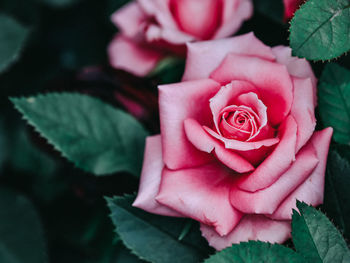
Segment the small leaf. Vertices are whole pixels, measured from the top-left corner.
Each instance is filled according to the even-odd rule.
[[[322,75],[321,82],[318,88],[318,93],[319,111],[322,122],[326,127],[330,126],[334,128],[334,133],[333,137],[336,142],[346,144],[350,143],[350,72],[340,67],[340,66],[333,65],[326,67]]]
[[[301,214],[294,210],[292,220],[292,232],[293,240],[296,250],[306,259],[311,263],[345,263],[350,262],[350,252],[342,236],[332,223],[328,220],[326,216],[316,209],[303,203],[297,202],[297,206]]]
[[[275,263],[300,263],[304,262],[303,258],[302,258],[296,253],[292,250],[282,245],[266,243],[258,241],[249,241],[234,245],[219,252],[212,256],[208,259],[203,262],[206,263],[254,263],[258,262]]]
[[[69,93],[51,93],[49,94],[26,98],[15,98],[11,99],[15,106],[29,123],[58,150],[67,158],[75,163],[77,167],[93,173],[97,175],[110,174],[115,172],[126,171],[138,177],[140,172],[143,158],[144,143],[147,133],[141,125],[131,116],[97,99],[86,95]]]
[[[179,242],[178,238],[187,219],[160,216],[147,213],[137,208],[131,206],[135,196],[126,196],[124,197],[114,197],[113,199],[107,198],[108,205],[111,211],[111,217],[116,227],[116,231],[126,246],[135,254],[140,258],[155,263],[186,263],[199,262],[208,255],[206,243],[199,233],[199,227],[193,227],[194,231],[189,232],[183,240]]]
[[[30,201],[25,197],[14,192],[4,188],[0,188],[0,251],[0,262],[9,263],[43,263],[48,261],[46,247],[43,230],[38,215]]]
[[[19,58],[22,49],[29,34],[29,30],[21,25],[14,19],[4,14],[0,14],[0,73],[5,70]]]
[[[309,0],[296,12],[292,20],[290,30],[290,45],[293,51],[293,55],[311,60],[326,60],[338,57],[350,49],[350,36],[349,32],[350,22],[350,4],[348,0]]]
[[[350,217],[350,197],[349,193],[350,185],[350,165],[348,161],[340,156],[337,151],[333,150],[329,153],[327,168],[325,189],[325,193],[324,202],[323,206],[328,216],[334,220],[334,222],[340,229],[346,237],[350,237],[350,221],[348,220]]]

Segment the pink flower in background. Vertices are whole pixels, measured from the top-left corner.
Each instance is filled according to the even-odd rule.
[[[111,42],[108,49],[110,64],[117,69],[122,69],[130,72],[138,76],[144,76],[150,72],[163,57],[170,53],[185,54],[185,43],[193,41],[223,38],[231,35],[237,31],[244,20],[248,19],[252,14],[252,5],[251,0],[137,0],[125,6],[112,15],[112,21],[118,27],[120,31]]]
[[[304,0],[283,0],[285,9],[284,14],[284,18],[287,20],[291,19],[293,16],[295,12],[300,6],[301,5],[306,1]]]
[[[189,217],[200,222],[203,236],[208,240],[209,244],[219,250],[238,242],[250,240],[258,240],[281,243],[290,237],[290,225],[291,215],[297,199],[316,206],[323,202],[325,167],[332,132],[330,128],[315,132],[316,79],[307,60],[292,57],[290,48],[282,46],[271,48],[263,44],[251,33],[233,38],[187,44],[188,50],[185,74],[181,83],[159,86],[159,98],[161,134],[147,138],[139,193],[133,205],[149,212],[169,216]]]

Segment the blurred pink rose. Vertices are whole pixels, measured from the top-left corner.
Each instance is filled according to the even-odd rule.
[[[292,57],[290,48],[282,46],[271,48],[259,41],[253,33],[232,38],[188,44],[187,62],[183,82],[159,87],[159,98],[161,134],[147,138],[141,181],[138,196],[133,205],[153,213],[170,216],[190,217],[200,222],[203,236],[208,240],[210,245],[219,250],[241,241],[258,240],[281,243],[290,237],[290,225],[291,215],[297,199],[316,206],[323,202],[325,167],[332,131],[331,127],[320,131],[315,130],[316,79],[307,60]]]
[[[304,0],[283,0],[285,9],[284,12],[284,16],[285,20],[288,20],[292,18],[295,12],[300,6],[301,5],[306,1]]]
[[[113,23],[120,29],[120,33],[116,35],[110,44],[108,50],[110,64],[117,69],[122,69],[130,72],[138,76],[144,76],[149,73],[163,57],[170,53],[185,54],[185,43],[200,40],[214,39],[223,38],[231,35],[237,31],[244,20],[248,19],[252,14],[252,4],[251,0],[135,0],[114,13],[111,18]]]

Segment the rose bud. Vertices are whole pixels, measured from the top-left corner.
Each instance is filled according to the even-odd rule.
[[[315,132],[316,79],[307,60],[291,57],[291,48],[280,46],[271,48],[265,45],[251,33],[233,38],[188,44],[186,68],[182,82],[159,87],[159,103],[161,134],[147,138],[141,181],[137,198],[133,205],[149,212],[169,216],[188,217],[200,222],[202,234],[208,241],[210,245],[219,250],[241,241],[254,240],[282,243],[290,237],[292,209],[296,208],[296,199],[315,206],[323,203],[325,167],[332,131],[331,127]]]
[[[113,23],[120,29],[120,33],[117,34],[111,42],[108,48],[109,59],[112,66],[117,69],[122,69],[138,76],[145,76],[156,66],[159,61],[170,54],[184,55],[186,48],[185,43],[200,40],[217,39],[226,37],[231,35],[237,31],[244,20],[248,19],[252,14],[252,4],[251,0],[135,0],[114,13],[111,18]]]
[[[305,1],[306,0],[283,0],[285,10],[284,11],[284,20],[287,21],[293,17],[295,12]]]

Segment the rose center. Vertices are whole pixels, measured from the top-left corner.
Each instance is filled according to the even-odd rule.
[[[225,137],[230,139],[234,139],[244,141],[248,140],[255,135],[259,128],[259,118],[257,114],[250,108],[245,106],[236,106],[232,105],[234,106],[229,106],[224,108],[220,113],[219,122],[219,132]]]

